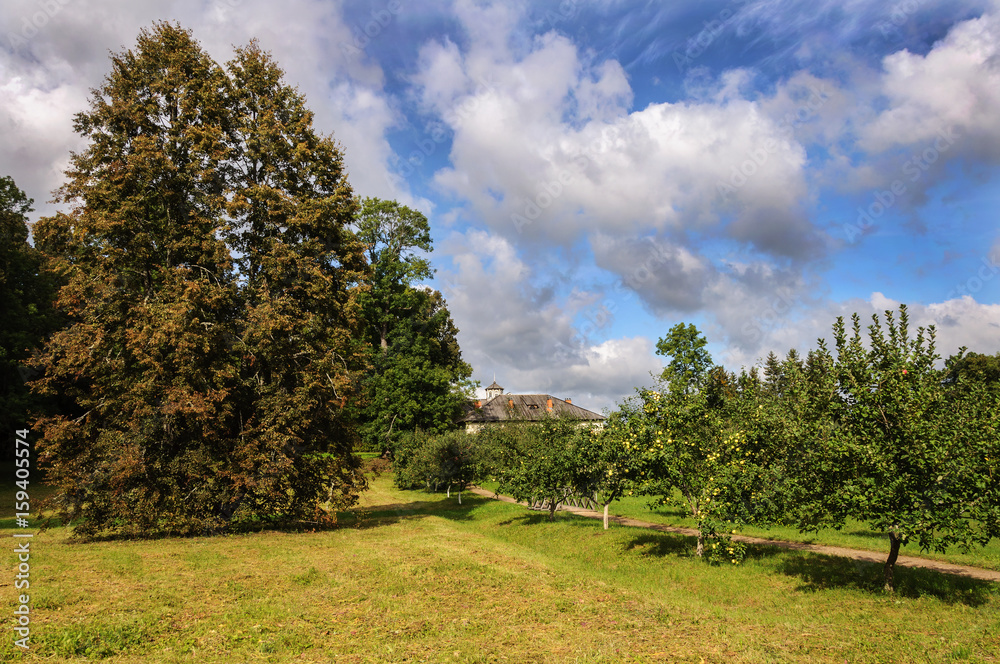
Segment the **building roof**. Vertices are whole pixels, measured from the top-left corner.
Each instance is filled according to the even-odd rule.
[[[483,403],[480,408],[475,408],[476,400],[466,403],[466,411],[460,422],[475,423],[511,421],[537,421],[549,416],[560,416],[578,420],[593,421],[603,421],[605,417],[547,394],[501,394]],[[551,414],[547,408],[547,403],[550,398],[552,402]]]
[[[499,385],[497,383],[495,379],[492,384],[485,388],[487,390],[498,389],[502,391],[504,389]]]

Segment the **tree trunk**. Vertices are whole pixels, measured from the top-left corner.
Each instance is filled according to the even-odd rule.
[[[554,498],[550,498],[549,511],[549,520],[554,522],[554,514],[557,507],[557,503]]]
[[[462,503],[461,496],[462,494],[460,489],[458,492],[458,504],[461,505]]]
[[[607,530],[609,526],[609,507],[610,503],[607,503],[604,505],[603,520],[604,529]]]
[[[691,507],[692,516],[698,523],[697,545],[696,554],[699,557],[703,557],[704,551],[704,536],[701,528],[701,524],[699,518],[700,512],[697,500],[690,500],[689,503]]]
[[[894,592],[894,566],[897,559],[901,542],[901,538],[895,533],[889,532],[890,546],[890,551],[889,556],[884,566],[884,590],[889,593]]]

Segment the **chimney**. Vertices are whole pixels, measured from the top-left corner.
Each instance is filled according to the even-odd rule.
[[[564,401],[569,404],[572,404],[572,399],[570,398],[566,398]]]
[[[547,398],[547,410],[548,412],[552,412],[553,408],[553,402],[551,398]]]
[[[481,400],[477,400],[475,403],[475,407],[476,409],[480,409],[482,407],[482,403]]]
[[[514,403],[513,399],[509,399],[508,406],[509,408],[513,409],[514,407]]]

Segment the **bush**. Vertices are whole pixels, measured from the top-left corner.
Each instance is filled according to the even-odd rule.
[[[481,452],[481,441],[477,436],[467,434],[463,431],[453,431],[447,433],[431,436],[419,432],[401,439],[395,457],[395,481],[398,488],[409,489],[422,488],[435,491],[443,486],[450,491],[453,486],[459,491],[459,496],[466,486],[479,480],[486,471]]]

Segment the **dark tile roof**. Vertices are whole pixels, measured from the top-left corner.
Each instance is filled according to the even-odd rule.
[[[475,408],[476,400],[466,403],[466,411],[460,421],[470,423],[495,422],[512,420],[519,421],[533,421],[542,419],[547,416],[561,416],[579,420],[600,421],[606,419],[601,415],[546,394],[502,394],[482,403],[481,408]],[[548,399],[552,399],[552,413],[547,412],[547,404]]]

